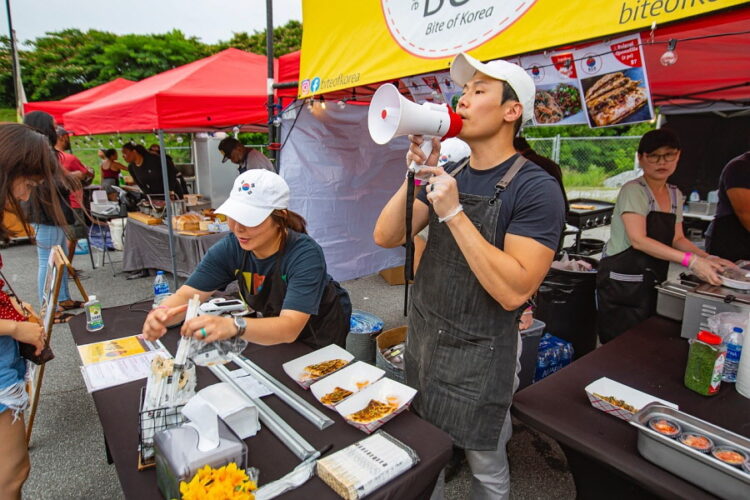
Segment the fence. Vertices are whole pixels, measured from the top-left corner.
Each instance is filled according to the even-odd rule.
[[[552,159],[562,167],[565,187],[591,187],[602,186],[603,180],[626,171],[631,170],[636,166],[635,157],[640,136],[602,137],[566,137],[557,136],[546,138],[527,138],[533,149],[539,154]]]

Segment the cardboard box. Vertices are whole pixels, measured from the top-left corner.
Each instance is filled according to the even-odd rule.
[[[399,266],[391,268],[382,270],[379,273],[382,278],[390,285],[405,285],[404,272],[404,266]],[[410,283],[414,283],[411,280]]]

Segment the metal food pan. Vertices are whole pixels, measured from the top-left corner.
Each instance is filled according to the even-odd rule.
[[[634,415],[630,423],[639,430],[637,447],[641,455],[651,462],[721,498],[742,500],[746,500],[750,491],[750,475],[739,468],[723,463],[709,454],[705,454],[684,445],[649,428],[648,421],[655,417],[663,417],[677,422],[683,427],[683,431],[693,430],[704,434],[713,440],[715,445],[728,444],[750,453],[750,440],[744,437],[669,407],[656,403],[651,403]]]

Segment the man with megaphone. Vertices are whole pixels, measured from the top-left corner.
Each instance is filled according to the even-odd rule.
[[[464,122],[458,136],[471,147],[470,157],[438,167],[439,141],[434,138],[429,156],[422,151],[422,136],[412,136],[406,163],[422,164],[419,177],[429,177],[413,203],[412,233],[416,234],[429,223],[429,240],[415,279],[411,303],[405,363],[408,383],[420,390],[414,405],[419,414],[451,435],[456,446],[464,448],[473,476],[471,499],[509,497],[509,473],[505,446],[513,433],[509,410],[518,381],[520,346],[517,323],[524,306],[541,283],[552,262],[564,224],[565,212],[561,191],[554,178],[516,152],[512,142],[522,123],[532,118],[535,89],[532,78],[519,66],[500,60],[484,63],[461,53],[451,63],[451,78],[464,89],[456,111]],[[376,224],[373,237],[379,246],[396,247],[405,242],[406,181],[383,209]]]

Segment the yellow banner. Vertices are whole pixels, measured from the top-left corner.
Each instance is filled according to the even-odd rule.
[[[649,29],[654,22],[658,25],[747,3],[742,0],[514,0],[303,0],[303,18],[304,26],[298,96],[303,97],[448,68],[452,57],[459,52],[469,52],[482,61],[537,51],[636,30]]]

